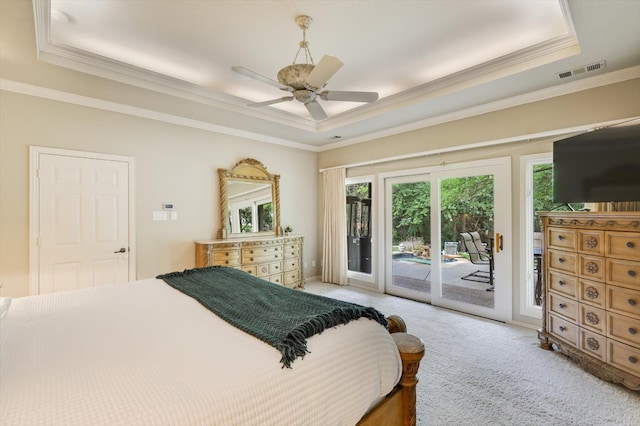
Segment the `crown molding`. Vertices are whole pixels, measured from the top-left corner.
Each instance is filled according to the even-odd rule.
[[[318,152],[317,148],[309,145],[270,136],[214,124],[207,122],[133,106],[57,90],[6,79],[0,79],[0,90],[51,100],[113,112],[149,119],[232,136],[309,151]]]
[[[582,79],[524,94],[492,102],[414,122],[409,124],[398,126],[356,137],[325,145],[320,148],[321,152],[398,134],[472,117],[534,102],[540,101],[612,84],[640,78],[640,65]]]

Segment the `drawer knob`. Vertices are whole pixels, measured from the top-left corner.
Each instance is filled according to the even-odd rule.
[[[637,358],[633,356],[629,356],[628,358],[629,362],[633,364],[637,363]]]
[[[631,326],[628,330],[629,334],[634,335],[637,333],[636,329],[632,328]]]
[[[636,245],[632,242],[627,242],[626,245],[627,248],[634,248],[635,246]]]
[[[636,305],[636,301],[633,299],[628,299],[628,303],[630,306],[634,306]]]
[[[633,277],[637,276],[636,275],[636,272],[634,270],[630,270],[627,272],[628,276]]]
[[[565,261],[565,259],[564,258],[560,258],[558,259],[559,263],[564,263]]]
[[[558,235],[558,240],[563,240],[565,237],[562,235]]]
[[[558,283],[560,286],[564,286],[565,284],[566,283],[562,280],[559,280]]]
[[[565,309],[566,307],[567,306],[563,303],[561,303],[558,305],[561,309]]]
[[[559,326],[559,331],[563,332],[566,331],[566,327],[562,326]]]

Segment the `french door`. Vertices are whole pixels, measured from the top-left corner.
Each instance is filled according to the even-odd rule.
[[[511,319],[511,227],[509,198],[510,184],[510,161],[506,158],[403,172],[402,176],[385,177],[385,292],[422,301],[447,308],[502,321]],[[473,247],[464,244],[463,234],[469,233],[475,238]]]

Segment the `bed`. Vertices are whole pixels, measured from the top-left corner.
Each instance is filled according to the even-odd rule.
[[[224,319],[227,312],[215,314],[197,297],[163,277],[69,292],[11,299],[0,297],[0,424],[5,425],[284,425],[415,425],[415,396],[416,374],[424,349],[421,340],[408,334],[400,317],[387,317],[387,330],[376,320],[363,316],[324,329],[304,339],[304,352],[286,360],[281,350]],[[321,297],[284,288],[233,269],[243,282],[284,292],[282,297]],[[221,270],[226,273],[231,269],[214,267],[191,270],[206,273],[207,279],[215,283]],[[241,292],[243,298],[262,310],[262,305]]]

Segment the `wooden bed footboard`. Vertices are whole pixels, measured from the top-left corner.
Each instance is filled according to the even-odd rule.
[[[424,355],[424,343],[420,338],[406,333],[406,324],[399,316],[393,315],[387,318],[389,331],[392,335],[398,347],[402,359],[403,369],[400,381],[390,393],[364,416],[357,425],[362,426],[376,426],[380,425],[397,426],[416,426],[416,385],[418,381],[416,376],[419,368],[420,362]]]

